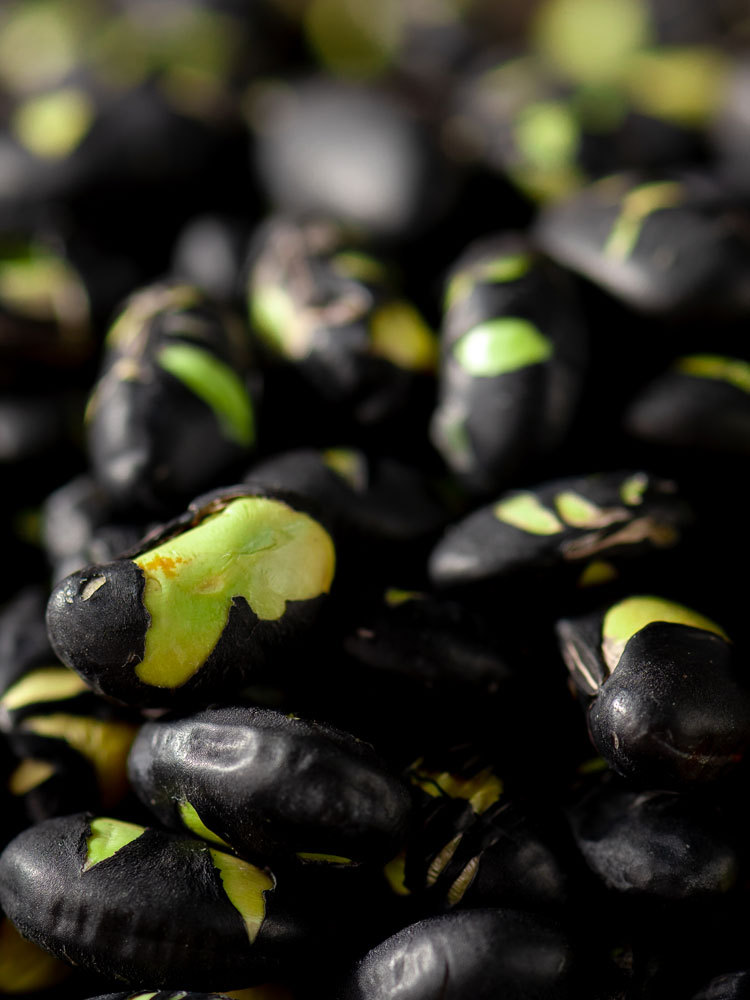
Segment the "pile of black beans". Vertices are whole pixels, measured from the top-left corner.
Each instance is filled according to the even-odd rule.
[[[739,1000],[750,996],[750,650],[745,575],[750,559],[750,340],[750,6],[739,0],[3,0],[0,10],[0,523],[0,995],[46,1000],[204,1000]]]

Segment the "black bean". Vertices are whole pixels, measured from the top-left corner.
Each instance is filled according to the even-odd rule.
[[[447,282],[441,346],[438,405],[432,417],[431,436],[449,467],[468,490],[483,494],[506,486],[561,443],[574,415],[583,378],[586,351],[584,326],[574,298],[560,273],[539,259],[523,237],[504,236],[473,242],[452,269]]]
[[[665,448],[672,448],[724,455],[747,455],[750,451],[750,363],[743,358],[708,352],[678,357],[668,370],[646,385],[628,405],[623,418],[625,429],[640,441]]]
[[[658,314],[673,314],[695,309],[707,312],[743,311],[747,297],[746,280],[749,247],[743,233],[744,222],[722,205],[723,192],[710,182],[692,185],[676,176],[655,178],[642,175],[618,174],[597,182],[569,199],[546,209],[538,219],[535,234],[544,251],[565,266],[575,269],[636,309]]]
[[[197,840],[187,839],[121,821],[78,814],[37,824],[15,838],[0,857],[0,901],[5,912],[24,936],[59,957],[134,986],[147,982],[162,988],[235,989],[272,977],[285,944],[292,954],[301,934],[290,919],[276,915],[273,895],[277,880],[271,874]]]
[[[469,996],[482,1000],[495,1000],[499,995],[514,1000],[550,1000],[571,996],[572,956],[569,942],[560,931],[520,912],[490,908],[461,911],[426,919],[403,929],[368,953],[352,971],[337,995],[342,1000],[385,1000],[399,994],[406,1000],[430,1000],[438,996],[447,1000],[462,1000]]]
[[[129,299],[108,333],[102,373],[87,408],[87,439],[93,474],[115,505],[152,511],[167,511],[213,483],[221,474],[233,479],[233,469],[246,462],[256,439],[255,414],[250,388],[252,370],[247,336],[239,319],[212,306],[198,288],[174,283],[144,288]]]
[[[560,586],[591,585],[617,578],[629,559],[639,560],[646,554],[672,548],[681,542],[692,517],[688,504],[681,498],[675,483],[641,470],[626,470],[559,480],[504,494],[490,505],[483,506],[449,528],[433,550],[428,567],[434,584],[444,587],[458,587],[476,583],[528,580],[549,586],[556,576]]]
[[[577,843],[587,864],[611,891],[632,897],[670,901],[708,902],[729,892],[737,884],[740,868],[740,856],[731,836],[715,810],[706,804],[675,792],[662,790],[634,791],[606,777],[569,808],[569,816]]]
[[[135,557],[79,571],[57,584],[48,604],[47,621],[52,646],[62,661],[80,673],[97,691],[127,703],[157,706],[204,697],[206,691],[231,693],[248,681],[269,650],[311,622],[324,595],[329,591],[334,576],[335,550],[329,534],[318,521],[285,502],[250,493],[244,486],[197,500],[187,513],[145,539]]]
[[[143,726],[131,751],[129,770],[133,787],[162,823],[174,829],[185,829],[231,848],[244,856],[284,857],[294,860],[346,865],[385,860],[401,844],[410,816],[411,798],[406,787],[388,771],[369,745],[331,727],[260,708],[214,708],[173,721],[154,721]]]
[[[715,781],[739,765],[750,741],[750,690],[742,668],[742,660],[722,628],[699,613],[660,597],[640,595],[625,598],[602,612],[558,623],[557,629],[562,652],[573,681],[587,707],[589,732],[596,748],[617,772],[637,782],[642,787],[678,787],[687,783]]]
[[[362,247],[341,226],[326,220],[303,222],[284,216],[270,220],[253,238],[245,284],[250,323],[270,356],[293,365],[320,396],[358,424],[372,425],[401,413],[422,382],[434,373],[437,363],[437,338],[415,306],[401,295],[391,270],[385,262]]]

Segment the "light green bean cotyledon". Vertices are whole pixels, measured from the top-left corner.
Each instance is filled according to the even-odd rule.
[[[335,569],[335,546],[325,529],[313,518],[277,500],[242,496],[194,527],[134,559],[146,577],[143,601],[152,621],[146,634],[144,659],[134,669],[144,684],[173,689],[186,683],[200,669],[216,645],[227,622],[233,598],[242,597],[261,621],[279,620],[283,615],[288,601],[305,601],[329,592]]]

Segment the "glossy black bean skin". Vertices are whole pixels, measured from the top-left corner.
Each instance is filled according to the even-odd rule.
[[[730,773],[742,760],[750,740],[750,695],[740,659],[728,640],[704,628],[658,620],[646,624],[629,637],[613,667],[603,653],[600,614],[558,623],[558,637],[571,677],[587,707],[588,731],[597,750],[617,772],[644,787],[680,788],[686,784],[712,782]]]
[[[650,776],[652,780],[715,780],[740,762],[750,740],[750,695],[732,651],[720,638],[702,633],[686,634],[683,627],[654,622],[630,640],[617,667],[589,712],[589,726],[593,741],[601,753],[604,747],[618,772],[643,779],[652,759],[661,759]]]
[[[184,811],[186,804],[206,828],[243,856],[268,856],[345,864],[384,860],[401,844],[410,816],[412,798],[400,779],[390,774],[369,745],[329,726],[262,709],[239,707],[209,709],[174,721],[158,721],[144,724],[132,749],[129,764],[130,781],[140,797],[168,827],[184,830],[188,823]]]
[[[59,659],[85,677],[99,693],[115,693],[108,683],[108,675],[118,676],[123,665],[136,662],[144,656],[146,631],[149,625],[149,617],[142,600],[146,580],[137,566],[129,560],[120,560],[75,573],[61,581],[53,592],[47,612],[47,625],[54,650]],[[89,602],[85,595],[90,584],[102,578],[107,587],[107,601]]]
[[[368,953],[357,965],[336,995],[338,1000],[385,1000],[399,994],[406,1000],[463,1000],[470,996],[480,1000],[495,1000],[499,996],[514,1000],[556,1000],[571,996],[572,953],[568,942],[561,932],[517,911],[498,909],[475,909],[426,919],[403,929]]]
[[[136,826],[137,838],[90,866],[87,861],[87,838],[91,837],[93,817],[89,814],[77,814],[32,826],[13,840],[0,857],[0,898],[3,908],[22,934],[56,955],[100,974],[139,986],[146,981],[157,987],[203,989],[218,988],[235,989],[273,976],[281,949],[300,940],[292,922],[274,917],[273,877],[262,875],[259,883],[266,886],[265,913],[254,941],[250,941],[242,917],[228,896],[206,843]]]

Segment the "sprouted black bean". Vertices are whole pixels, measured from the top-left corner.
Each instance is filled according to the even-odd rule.
[[[750,652],[747,609],[750,316],[750,35],[746,0],[255,0],[8,0],[0,6],[0,495],[0,996],[108,1000],[726,1000],[748,995]]]

